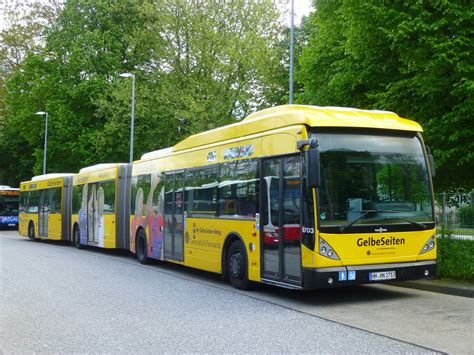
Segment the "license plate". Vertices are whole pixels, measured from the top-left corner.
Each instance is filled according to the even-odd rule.
[[[369,281],[376,281],[385,280],[396,279],[396,271],[385,271],[381,272],[373,272],[369,273]]]

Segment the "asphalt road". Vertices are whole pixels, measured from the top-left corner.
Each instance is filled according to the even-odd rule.
[[[381,285],[303,292],[283,290],[263,285],[252,292],[242,292],[234,289],[216,275],[162,263],[143,266],[126,253],[89,249],[84,251],[52,242],[33,242],[19,237],[16,231],[0,231],[0,353],[40,352],[53,353],[77,352],[142,353],[172,352],[241,353],[303,353],[418,353],[429,352],[470,353],[474,347],[472,336],[474,299]]]

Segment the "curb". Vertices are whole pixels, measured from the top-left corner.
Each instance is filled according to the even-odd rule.
[[[426,291],[459,296],[463,297],[474,298],[474,285],[470,284],[462,284],[454,283],[452,284],[448,282],[444,283],[437,280],[424,280],[422,281],[409,281],[392,283],[390,284],[394,286],[415,289]]]

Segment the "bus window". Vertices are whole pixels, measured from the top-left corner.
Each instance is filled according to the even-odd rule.
[[[136,212],[140,212],[140,215],[145,215],[146,207],[145,205],[150,191],[151,175],[140,175],[132,179],[131,202],[131,210],[133,215]],[[143,206],[136,206],[139,199]],[[140,194],[137,192],[140,191]],[[115,184],[114,187],[115,190]]]
[[[219,216],[222,217],[254,218],[258,207],[258,191],[257,168],[257,160],[244,159],[239,161],[226,163],[222,164],[220,170],[218,190],[218,200]]]
[[[104,208],[103,212],[106,213],[114,213],[115,211],[115,180],[110,180],[112,181],[100,182],[98,187],[103,189],[104,197]]]
[[[30,213],[38,213],[39,196],[39,192],[37,191],[31,191],[28,193],[27,212]]]
[[[164,205],[164,185],[165,175],[163,174],[159,174],[161,175],[154,177],[159,180],[157,182],[154,190],[153,191],[152,210],[155,216],[161,216],[163,215]]]
[[[78,185],[73,187],[72,206],[72,214],[78,214],[80,209],[81,209],[82,198],[82,194],[83,186],[85,185]]]
[[[19,212],[26,212],[26,207],[27,193],[24,192],[20,194],[19,203]]]
[[[186,209],[188,216],[201,216],[214,217],[216,216],[217,186],[217,167],[213,167],[211,168],[192,170],[188,170],[186,173],[186,190],[185,197]]]
[[[50,214],[51,213],[60,213],[61,211],[61,188],[53,188],[49,189],[49,202],[48,200]]]

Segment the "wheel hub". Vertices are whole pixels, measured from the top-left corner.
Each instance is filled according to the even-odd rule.
[[[239,253],[235,253],[237,254],[233,254],[230,259],[230,266],[231,272],[233,277],[240,277],[241,269],[241,257]]]

